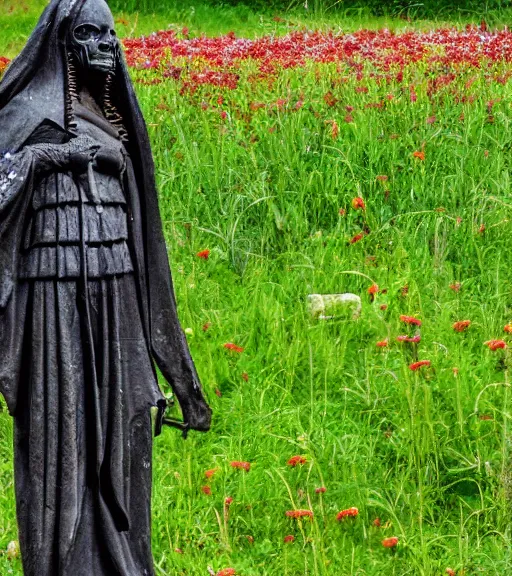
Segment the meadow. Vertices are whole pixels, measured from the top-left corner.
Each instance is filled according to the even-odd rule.
[[[204,436],[193,432],[186,442],[170,428],[154,444],[153,545],[157,575],[322,576],[512,575],[511,539],[512,457],[510,372],[512,339],[511,209],[512,34],[503,24],[507,15],[493,14],[487,22],[469,18],[448,22],[370,19],[363,15],[260,15],[238,7],[216,9],[192,2],[192,7],[157,16],[119,13],[116,18],[153,143],[163,217],[182,323],[214,415],[213,430]],[[7,558],[7,545],[17,538],[12,471],[12,426],[6,411],[0,412],[0,574],[22,575],[20,560]],[[36,20],[42,2],[33,1],[1,14],[0,69],[16,54]],[[353,292],[363,299],[362,317],[319,322],[308,315],[307,295]]]

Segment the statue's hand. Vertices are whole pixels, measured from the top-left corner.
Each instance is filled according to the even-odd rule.
[[[78,173],[82,173],[86,171],[88,166],[94,159],[101,146],[93,139],[87,136],[79,136],[73,139],[65,145],[69,148],[67,149],[69,166],[71,170]]]
[[[212,411],[202,396],[200,393],[195,399],[188,398],[186,402],[179,402],[182,410],[184,422],[188,425],[189,429],[203,432],[207,432],[211,428]]]
[[[105,147],[101,147],[96,154],[94,158],[94,167],[98,170],[110,174],[118,174],[124,170],[126,160],[125,157],[121,151],[121,149],[117,150],[115,148]]]

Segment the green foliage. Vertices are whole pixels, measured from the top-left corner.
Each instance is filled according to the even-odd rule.
[[[458,0],[454,2],[450,0],[389,0],[385,1],[379,0],[211,0],[212,5],[224,6],[228,5],[244,6],[253,11],[266,12],[273,12],[294,9],[305,9],[317,13],[336,12],[352,12],[363,11],[373,15],[403,16],[416,17],[436,17],[472,13],[482,15],[492,11],[498,11],[512,6],[511,0]],[[164,12],[177,6],[176,0],[111,0],[111,4],[114,9],[130,12],[136,11],[147,12]]]
[[[419,66],[407,72],[405,85],[414,85],[419,99],[413,104],[399,85],[368,81],[368,94],[356,94],[354,79],[342,84],[336,65],[284,71],[274,83],[254,83],[245,72],[236,92],[201,86],[193,95],[172,79],[154,86],[150,72],[133,73],[152,139],[166,236],[170,247],[179,310],[203,384],[216,416],[209,435],[192,434],[186,443],[171,429],[156,440],[154,453],[153,540],[157,575],[200,576],[233,565],[241,576],[439,576],[450,566],[459,573],[501,576],[512,573],[510,518],[512,487],[510,419],[510,350],[490,352],[482,343],[504,335],[503,326],[512,319],[510,149],[512,85],[488,82],[484,71],[471,84],[474,103],[460,103],[448,89],[432,99],[427,97],[429,75]],[[12,465],[12,421],[5,412],[0,412],[0,551],[16,538]],[[307,294],[354,292],[364,299],[359,321],[313,322],[306,313]],[[409,330],[398,320],[402,313],[422,318],[420,346],[397,344],[395,337]],[[286,519],[286,509],[314,508],[314,521]],[[0,573],[21,576],[21,565],[0,555]],[[353,505],[359,508],[359,518],[337,523],[336,513]],[[388,535],[401,538],[397,551],[384,550],[380,541]],[[430,359],[432,367],[413,373],[407,366],[415,360]],[[452,323],[467,318],[473,322],[467,333],[454,333]],[[307,464],[290,469],[286,460],[297,453],[306,456]],[[164,28],[169,22],[164,17],[143,20],[144,27]],[[232,459],[252,462],[248,473],[230,467]],[[366,199],[365,213],[350,208],[355,195]],[[348,240],[366,226],[371,233],[353,246]],[[366,290],[374,282],[383,290],[373,303]],[[223,346],[228,341],[244,347],[242,355],[228,352]],[[14,52],[20,41],[11,35],[1,46]],[[250,106],[259,101],[276,104],[264,110]],[[378,349],[375,343],[389,337],[390,348]],[[202,249],[212,250],[207,261],[195,256]],[[462,71],[457,86],[469,94]],[[354,106],[353,122],[346,121],[347,106]],[[336,103],[330,107],[323,97],[329,91]],[[364,105],[386,100],[382,110]],[[296,536],[293,544],[282,543],[287,533]],[[459,293],[449,287],[457,280],[463,286]],[[205,484],[211,485],[211,497],[201,492]],[[203,472],[217,468],[209,482]],[[424,149],[425,161],[412,155]],[[225,497],[234,499],[227,513]],[[383,527],[371,525],[378,516]],[[488,102],[495,101],[490,118]],[[314,492],[325,485],[325,495]]]

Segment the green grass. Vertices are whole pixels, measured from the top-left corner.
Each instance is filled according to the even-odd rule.
[[[503,336],[503,326],[512,320],[510,149],[511,87],[477,81],[475,104],[458,104],[446,94],[433,102],[426,97],[426,81],[421,69],[409,71],[419,94],[415,107],[398,87],[369,83],[369,94],[354,94],[354,83],[337,84],[338,70],[309,64],[305,69],[284,72],[273,85],[252,84],[244,77],[238,91],[222,93],[227,120],[219,118],[218,89],[202,88],[195,95],[181,94],[179,83],[144,85],[148,73],[133,73],[151,134],[161,194],[161,205],[183,327],[193,329],[188,338],[207,395],[215,413],[213,430],[207,435],[192,434],[186,443],[171,429],[154,441],[153,548],[158,575],[206,576],[208,568],[235,567],[241,575],[432,576],[444,574],[448,565],[461,574],[510,575],[510,528],[512,473],[510,466],[510,351],[490,352],[482,343]],[[240,13],[227,7],[207,22],[213,11],[198,4],[193,16],[188,9],[173,15],[173,24],[212,34],[231,28],[249,35],[284,31],[283,24],[266,17],[235,20]],[[16,538],[10,418],[0,413],[0,550]],[[311,322],[305,305],[308,293],[359,293],[365,301],[360,321]],[[33,23],[33,10],[0,17],[0,26],[10,23],[0,45],[0,54],[14,54]],[[416,315],[423,320],[419,349],[394,342],[396,336],[410,331],[399,320],[400,314]],[[129,16],[132,34],[165,28],[170,19]],[[316,512],[314,522],[286,519],[285,510],[310,507]],[[288,100],[285,109],[251,111],[250,102]],[[0,573],[21,575],[20,563],[0,558]],[[336,513],[352,506],[359,507],[359,518],[337,523]],[[219,468],[210,482],[212,496],[202,494],[205,469]],[[388,535],[401,538],[397,551],[384,550],[380,541]],[[368,207],[364,214],[349,207],[353,196],[363,196]],[[430,359],[432,367],[413,373],[407,366],[415,360]],[[362,20],[319,21],[320,25],[358,27]],[[387,291],[371,303],[366,289],[374,282]],[[453,332],[453,321],[471,319],[472,325],[465,334]],[[285,464],[295,454],[307,456],[308,464],[292,469]],[[363,107],[394,93],[383,112]],[[252,462],[248,473],[230,468],[232,459]],[[222,345],[232,341],[245,348],[241,355],[230,354]],[[348,240],[367,225],[370,234],[352,246]],[[345,105],[356,106],[353,123],[344,123]],[[340,102],[330,109],[322,98],[330,90]],[[490,123],[486,102],[499,98]],[[392,345],[383,351],[374,344],[388,336]],[[227,520],[223,507],[227,496],[234,498]],[[209,261],[197,259],[197,251],[211,249]],[[339,138],[332,139],[331,121],[339,124]],[[291,111],[301,96],[307,101],[302,109]],[[456,280],[463,284],[460,293],[449,288]],[[282,543],[287,533],[296,536],[293,544]],[[428,23],[409,24],[396,20],[396,25],[426,27]],[[424,163],[411,155],[424,148]],[[376,516],[382,520],[382,528],[371,526]],[[390,177],[385,184],[376,180],[378,174]]]

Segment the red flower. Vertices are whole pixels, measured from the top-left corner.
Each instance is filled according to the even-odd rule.
[[[224,348],[237,353],[242,353],[244,350],[244,348],[238,346],[232,343],[226,343],[225,345],[224,343]]]
[[[299,518],[306,517],[313,518],[313,512],[310,510],[304,510],[298,509],[300,510],[291,510],[284,512],[287,517],[298,519]]]
[[[376,178],[377,181],[384,182],[388,181],[389,177],[386,175],[378,175]]]
[[[482,225],[479,228],[479,233],[481,234],[485,232],[486,228],[484,224],[480,224]]]
[[[315,493],[320,494],[324,493],[328,490],[324,487],[319,487],[315,489]]]
[[[233,501],[233,498],[231,497],[226,497],[224,503],[225,508],[229,508]]]
[[[351,202],[352,207],[356,210],[359,209],[365,210],[365,205],[364,201],[362,197],[355,197],[357,198],[353,198]]]
[[[450,568],[446,568],[446,571],[445,571],[448,576],[456,576],[456,572],[452,569]]]
[[[210,486],[203,486],[201,489],[204,494],[208,496],[210,496],[212,492]]]
[[[421,361],[415,362],[409,365],[409,369],[412,371],[416,371],[422,367],[425,366],[431,366],[431,362],[428,360],[425,360]]]
[[[390,538],[385,538],[382,542],[382,546],[386,548],[392,548],[396,547],[399,541],[400,540],[396,537],[388,537]]]
[[[242,379],[246,382],[250,381],[249,380],[249,376],[247,372],[243,372],[245,373],[242,373]]]
[[[327,92],[324,96],[324,100],[326,104],[330,107],[336,106],[337,100],[333,95],[331,92]]]
[[[388,347],[389,343],[390,342],[386,339],[381,341],[380,341],[376,343],[376,346],[380,348],[383,348]]]
[[[234,468],[241,469],[245,470],[247,473],[250,469],[251,464],[249,462],[239,461],[234,461],[229,465]]]
[[[462,286],[460,282],[455,282],[457,283],[454,283],[449,286],[450,288],[451,289],[456,292],[459,292]]]
[[[388,306],[387,304],[383,304],[380,306],[380,310],[384,311],[387,310]]]
[[[454,322],[453,326],[452,326],[455,331],[459,332],[463,332],[471,325],[471,321],[467,320],[463,321]]]
[[[502,340],[491,340],[484,343],[489,347],[490,350],[495,351],[499,349],[504,349],[507,347],[506,343]]]
[[[373,295],[377,294],[379,291],[379,286],[376,284],[372,284],[367,290],[368,294]]]
[[[10,62],[10,60],[4,57],[0,57],[0,74],[5,70]]]
[[[436,121],[436,117],[437,116],[433,115],[429,117],[428,117],[426,121],[427,124],[434,124]]]
[[[422,151],[416,151],[413,153],[413,157],[416,158],[420,159],[422,161],[426,160],[425,159],[425,153]]]
[[[372,523],[374,527],[381,527],[381,521],[379,517],[377,517]]]
[[[418,319],[414,317],[403,315],[401,315],[400,318],[401,321],[407,324],[421,326],[422,322]]]
[[[342,208],[340,208],[339,211],[339,215],[341,216],[345,216],[346,214],[346,210]]]
[[[212,323],[208,322],[203,325],[202,329],[204,332],[208,331],[211,326],[211,324]]]
[[[236,570],[233,568],[226,568],[217,572],[216,576],[236,576]]]
[[[344,510],[340,511],[335,518],[339,521],[343,520],[345,518],[350,517],[354,518],[358,516],[359,512],[358,508],[354,507]]]
[[[306,464],[307,462],[307,458],[303,456],[299,455],[291,457],[287,462],[287,465],[291,467],[295,467],[300,464],[301,465]]]
[[[284,543],[293,543],[295,539],[296,538],[292,535],[288,535],[284,537]]]
[[[210,469],[206,471],[205,470],[205,474],[206,478],[210,479],[211,478],[217,473],[219,469],[217,468],[213,469]]]
[[[354,120],[352,115],[350,114],[346,114],[344,118],[344,121],[347,123],[352,123]]]
[[[512,324],[507,324],[506,326],[505,324],[504,331],[508,333],[512,333]]]
[[[204,250],[197,253],[197,257],[202,258],[200,259],[208,260],[209,257],[211,252],[208,248]]]
[[[360,233],[356,235],[350,240],[350,244],[354,244],[358,242],[364,237],[364,233]]]
[[[334,140],[338,138],[339,134],[339,127],[336,121],[335,122],[334,120],[330,122],[331,126],[331,136]]]

